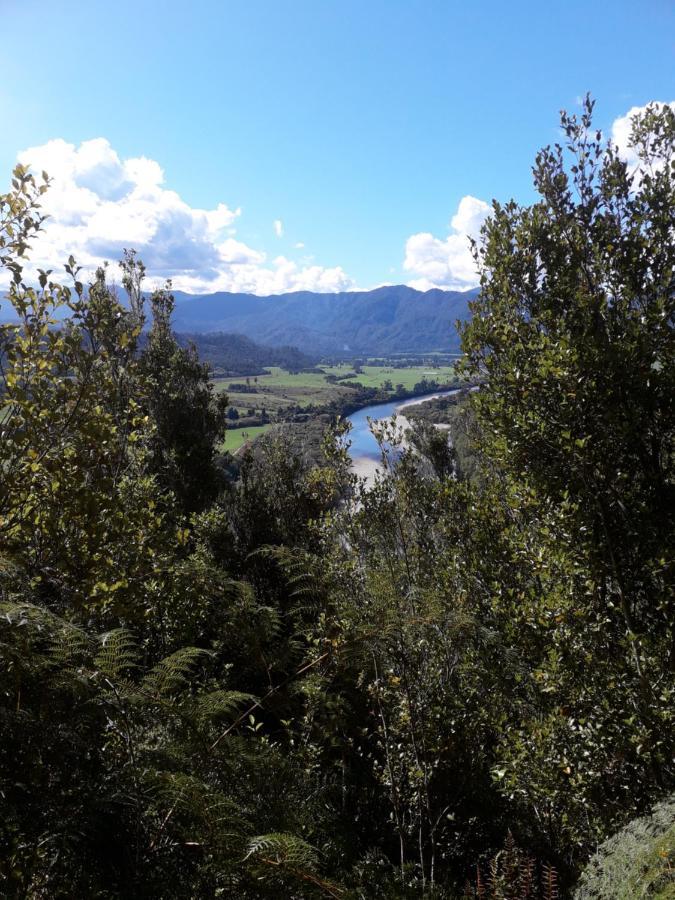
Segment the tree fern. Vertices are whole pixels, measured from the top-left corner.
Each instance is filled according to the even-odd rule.
[[[186,647],[178,650],[156,664],[142,680],[140,685],[142,690],[155,697],[163,697],[186,687],[197,663],[201,658],[208,654],[208,651],[193,647]]]
[[[194,705],[195,715],[198,721],[203,724],[211,722],[234,713],[245,703],[253,703],[255,699],[254,695],[238,691],[219,690],[206,693],[200,693],[197,697]]]
[[[100,638],[100,648],[93,661],[95,667],[108,679],[113,682],[121,679],[132,670],[138,667],[139,661],[139,651],[136,643],[130,632],[122,628],[118,628],[105,633]]]
[[[254,837],[249,840],[248,846],[247,859],[252,857],[272,859],[276,864],[311,870],[315,870],[318,865],[319,855],[317,850],[300,838],[294,835],[286,833],[271,833]]]
[[[311,886],[319,893],[336,899],[344,896],[344,890],[337,885],[322,878],[318,872],[319,855],[316,849],[295,835],[284,833],[271,833],[255,837],[249,840],[246,859],[251,865],[256,863],[264,869],[269,869],[272,877],[285,875]],[[301,896],[306,896],[305,890]]]

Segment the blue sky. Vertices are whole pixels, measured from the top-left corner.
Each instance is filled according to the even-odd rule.
[[[63,182],[53,202],[53,234],[37,254],[60,253],[70,240],[86,263],[114,253],[121,244],[137,243],[155,276],[171,275],[178,285],[197,290],[368,287],[387,282],[468,286],[463,247],[491,198],[532,200],[530,169],[537,148],[557,139],[557,110],[574,107],[587,89],[597,98],[597,124],[610,133],[613,122],[649,100],[675,100],[675,3],[670,0],[567,2],[455,2],[451,0],[220,0],[116,0],[115,4],[78,0],[0,0],[5,78],[0,91],[0,169],[8,175],[20,152],[32,149],[31,160],[45,165]],[[139,157],[159,165],[138,168]]]

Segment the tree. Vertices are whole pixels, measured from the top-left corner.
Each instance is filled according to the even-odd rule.
[[[131,254],[125,258],[125,285],[130,293],[130,309],[123,308],[100,269],[86,288],[72,257],[67,265],[74,289],[54,283],[43,271],[35,288],[22,281],[24,240],[39,219],[40,187],[20,168],[11,193],[0,197],[0,261],[13,273],[8,295],[20,322],[1,328],[3,378],[0,426],[0,891],[3,896],[191,897],[227,894],[250,898],[291,894],[337,896],[320,872],[319,854],[302,836],[302,821],[321,819],[306,810],[311,789],[303,772],[251,724],[251,711],[261,705],[247,692],[231,688],[227,647],[241,642],[236,626],[258,612],[246,585],[235,583],[215,560],[213,544],[223,512],[216,508],[186,518],[168,484],[175,471],[194,472],[181,456],[173,410],[161,395],[160,362],[166,362],[172,402],[181,397],[203,411],[210,399],[205,371],[192,356],[176,355],[169,330],[170,294],[161,291],[153,296],[154,330],[146,357],[137,352],[143,313],[142,266]],[[195,485],[196,501],[182,484],[186,509],[202,503],[201,485]],[[195,426],[204,443],[208,428],[200,421]],[[203,460],[210,460],[214,449],[201,446]]]
[[[534,734],[520,729],[522,743],[504,770],[508,788],[533,797],[539,792],[567,807],[568,843],[580,838],[590,812],[606,825],[673,781],[673,558],[675,509],[673,397],[675,393],[675,239],[675,116],[670,108],[653,106],[634,119],[631,146],[639,161],[634,172],[592,126],[593,103],[587,98],[581,117],[561,115],[567,146],[543,149],[537,158],[533,177],[541,199],[531,207],[496,203],[474,252],[481,271],[481,294],[473,306],[473,320],[464,327],[465,373],[484,382],[472,401],[484,435],[486,453],[501,472],[522,534],[520,545],[555,534],[557,565],[568,572],[566,587],[530,606],[524,602],[503,604],[505,623],[512,618],[522,637],[538,635],[528,653],[542,692],[553,701]],[[559,776],[544,783],[543,760],[559,758]],[[562,800],[572,788],[576,801]]]
[[[164,289],[154,291],[149,300],[153,323],[140,358],[142,372],[148,381],[147,406],[156,426],[151,445],[154,470],[164,485],[176,495],[186,513],[201,511],[214,500],[221,486],[220,472],[215,463],[216,446],[224,437],[227,412],[227,396],[223,393],[215,394],[210,378],[208,365],[201,363],[193,344],[184,349],[177,342],[171,328],[174,299],[168,283]],[[122,263],[125,285],[133,307],[135,294],[139,294],[143,272],[138,273],[138,263],[133,254],[127,253]]]
[[[455,468],[455,455],[451,445],[447,428],[438,428],[432,423],[422,420],[414,422],[409,434],[411,442],[416,449],[430,462],[434,472],[440,479],[452,474]]]

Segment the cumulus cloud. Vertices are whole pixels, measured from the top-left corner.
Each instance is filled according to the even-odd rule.
[[[284,229],[282,220],[276,219],[273,224],[275,234],[279,238],[283,237],[284,233]]]
[[[452,231],[446,238],[438,238],[427,231],[410,236],[406,242],[404,268],[415,276],[408,284],[420,290],[426,290],[437,287],[455,290],[464,290],[478,285],[478,277],[475,264],[470,251],[469,237],[477,238],[482,225],[490,213],[490,205],[468,194],[462,198],[450,223]]]
[[[265,253],[236,239],[236,226],[242,210],[221,203],[209,210],[192,207],[174,191],[166,187],[163,169],[156,161],[143,157],[122,159],[106,139],[98,138],[75,145],[59,139],[20,152],[17,159],[37,171],[46,170],[53,180],[42,207],[49,217],[43,233],[33,243],[27,276],[38,267],[53,269],[56,275],[71,252],[85,269],[92,270],[103,262],[120,259],[124,248],[135,248],[145,263],[151,283],[171,278],[176,289],[199,293],[221,290],[244,291],[262,294],[307,289],[322,291],[347,290],[353,283],[341,267],[302,266],[281,256],[269,262]],[[283,234],[283,223],[278,219],[274,224],[276,234]]]

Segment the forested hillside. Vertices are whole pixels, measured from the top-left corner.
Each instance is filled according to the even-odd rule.
[[[268,297],[222,293],[194,297],[176,292],[175,328],[185,332],[237,332],[264,344],[299,346],[308,353],[319,354],[351,353],[383,354],[437,350],[457,351],[460,345],[455,323],[466,319],[469,313],[469,301],[475,297],[475,292],[456,292],[437,290],[422,292],[403,285],[393,285],[370,291],[335,294],[300,292]]]
[[[244,375],[260,375],[270,366],[280,366],[292,371],[299,371],[314,365],[317,358],[309,356],[292,346],[281,346],[273,347],[260,345],[240,334],[215,333],[211,334],[176,334],[177,341],[183,348],[193,344],[202,360],[210,365],[213,376]]]
[[[351,472],[342,420],[329,430],[318,462],[282,436],[264,438],[237,464],[220,453],[228,400],[217,394],[195,349],[176,341],[176,304],[169,288],[153,292],[146,323],[142,263],[132,251],[120,263],[127,304],[119,303],[103,269],[85,286],[71,257],[66,287],[43,271],[36,287],[23,278],[48,182],[18,166],[9,193],[0,196],[0,262],[17,322],[1,326],[3,397],[0,420],[0,895],[10,898],[479,898],[533,900],[578,897],[624,897],[627,877],[639,896],[672,897],[675,657],[673,622],[675,480],[675,113],[654,106],[633,123],[634,172],[593,129],[589,101],[581,118],[562,117],[565,146],[543,149],[535,161],[536,204],[496,203],[476,249],[482,287],[462,332],[464,374],[482,386],[463,397],[451,427],[462,428],[454,449],[426,426],[394,464],[392,425],[381,426],[384,473],[369,490]]]

